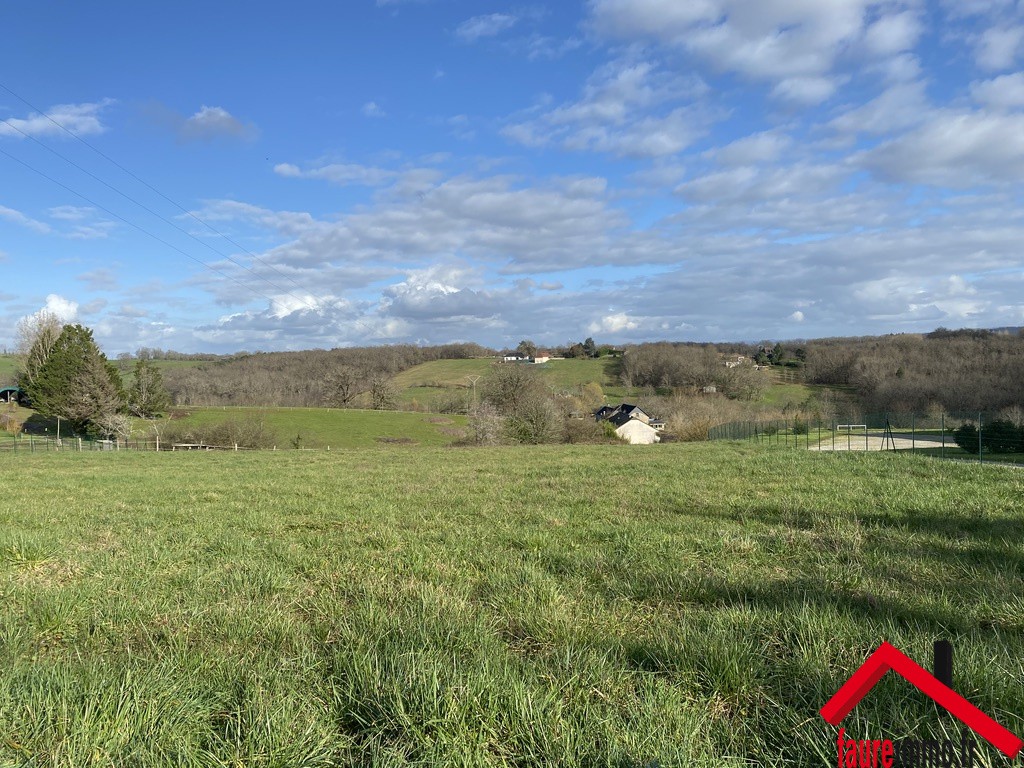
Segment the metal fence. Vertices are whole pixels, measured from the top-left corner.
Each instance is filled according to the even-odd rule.
[[[1024,463],[1024,418],[1012,418],[1002,414],[944,414],[885,413],[881,414],[856,414],[827,420],[813,417],[796,416],[784,419],[733,422],[710,428],[708,440],[744,440],[774,447],[788,447],[816,451],[905,451],[944,458],[967,460]]]

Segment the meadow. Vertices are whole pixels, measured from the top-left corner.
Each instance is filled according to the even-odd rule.
[[[202,408],[174,409],[174,426],[210,424],[232,419],[250,419],[264,422],[280,439],[279,448],[364,448],[383,442],[425,446],[444,446],[460,437],[467,422],[466,416],[393,411],[380,411],[349,409],[307,408],[209,407]],[[153,439],[150,422],[138,419],[135,432],[142,439]]]
[[[954,688],[1018,735],[1024,734],[1024,480],[1018,471],[887,454],[819,454],[719,442],[701,445],[396,449],[388,446],[327,452],[0,455],[5,484],[0,512],[0,766],[328,766],[341,765],[620,766],[835,765],[835,731],[816,712],[883,639],[928,667],[934,639],[954,641]],[[854,739],[959,733],[959,728],[905,682],[889,674],[843,723]]]

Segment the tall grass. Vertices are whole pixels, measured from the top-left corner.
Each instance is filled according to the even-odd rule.
[[[835,733],[816,712],[880,641],[887,639],[927,667],[934,638],[954,640],[956,689],[1016,733],[1024,733],[1024,550],[1020,536],[1024,497],[1019,472],[884,455],[818,455],[717,444],[639,447],[615,446],[336,451],[316,454],[58,454],[4,457],[4,503],[0,508],[0,766],[553,765],[620,766],[832,765]],[[958,728],[908,685],[890,675],[843,723],[854,738],[924,736]]]

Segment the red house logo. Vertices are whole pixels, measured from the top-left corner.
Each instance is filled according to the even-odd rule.
[[[952,673],[952,650],[948,643],[936,643],[936,677],[886,641],[880,646],[821,709],[820,713],[831,725],[838,726],[841,721],[889,670],[893,670],[945,709],[1010,759],[1020,755],[1024,742],[950,688]]]

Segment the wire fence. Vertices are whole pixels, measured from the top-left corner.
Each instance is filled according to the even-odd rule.
[[[259,449],[238,445],[213,445],[202,443],[185,443],[154,440],[109,440],[80,437],[60,438],[27,434],[19,434],[0,437],[0,453],[75,452],[120,451],[240,451],[250,451]]]
[[[773,447],[786,447],[817,451],[905,451],[942,458],[1024,464],[1024,416],[1008,417],[1004,414],[947,414],[884,413],[880,414],[852,414],[846,417],[830,419],[797,416],[785,419],[733,422],[710,428],[708,440],[745,440]]]

